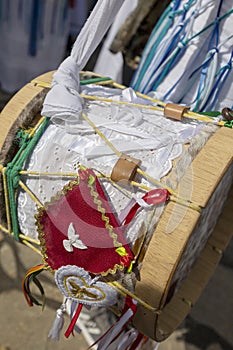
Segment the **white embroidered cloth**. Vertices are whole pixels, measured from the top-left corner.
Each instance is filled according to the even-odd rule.
[[[172,121],[164,118],[161,113],[121,105],[98,102],[89,103],[80,98],[79,72],[85,65],[91,54],[100,42],[120,8],[125,0],[100,0],[97,4],[78,37],[75,43],[70,57],[65,60],[54,75],[52,87],[45,99],[42,115],[52,118],[50,124],[39,141],[24,169],[50,173],[53,172],[72,173],[76,171],[79,164],[95,169],[109,175],[118,158],[105,143],[82,118],[82,109],[88,116],[118,150],[142,161],[142,169],[158,180],[171,170],[172,160],[180,155],[182,150],[182,144],[189,141],[199,130],[199,126]],[[25,180],[27,185],[43,204],[59,191],[70,179],[64,175],[62,177],[50,176],[29,177]],[[33,215],[37,210],[34,202],[23,191],[19,191],[18,200],[18,215],[20,228],[23,233],[32,237],[37,237]],[[148,100],[139,99],[132,89],[121,90],[92,86],[87,86],[82,89],[85,94],[101,96],[131,102],[136,102],[148,104]],[[121,212],[136,193],[125,194],[106,181],[104,184],[117,216],[121,216]],[[144,210],[139,213],[140,219],[135,221],[127,232],[129,242],[134,240],[148,211]],[[142,196],[141,191],[137,191],[137,195]],[[143,183],[148,184],[144,178]]]
[[[182,123],[164,118],[161,112],[157,111],[101,102],[89,102],[85,101],[84,111],[119,151],[124,152],[142,161],[141,168],[158,180],[168,173],[172,166],[172,161],[182,153],[182,145],[187,142],[199,131],[201,126],[197,124]],[[118,158],[115,154],[84,120],[80,120],[75,126],[51,123],[40,139],[25,168],[32,171],[72,173],[76,172],[78,164],[97,169],[105,174],[109,175]],[[50,200],[70,179],[64,176],[60,177],[40,177],[27,177],[26,184],[42,203]],[[37,209],[35,204],[24,191],[20,191],[18,198],[18,212],[20,227],[23,233],[32,237],[37,237],[34,221],[34,215]],[[139,101],[131,88],[124,90],[113,89],[89,85],[82,88],[82,92],[89,95],[95,95],[132,102]],[[103,183],[111,200],[117,216],[135,194],[134,192],[128,197],[105,180]],[[142,183],[151,186],[146,180],[142,178]],[[130,237],[138,231],[131,229]],[[148,101],[140,98],[140,102],[148,103]],[[142,192],[138,191],[137,195],[141,198]],[[142,219],[136,224],[140,225]],[[142,210],[141,215],[144,215]]]

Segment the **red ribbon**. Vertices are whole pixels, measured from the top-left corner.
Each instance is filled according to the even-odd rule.
[[[75,314],[72,319],[68,328],[65,333],[65,337],[68,338],[73,331],[76,323],[81,312],[83,305],[84,304],[79,304],[75,313]]]
[[[141,333],[139,333],[137,337],[133,343],[130,347],[129,350],[136,350],[145,336]]]
[[[137,305],[133,300],[131,296],[127,295],[126,295],[124,307],[121,317],[122,316],[129,310],[127,309],[131,309],[133,312],[133,314],[128,322],[130,322],[134,316],[137,310]]]
[[[169,198],[170,194],[168,190],[164,189],[153,189],[145,194],[142,198],[147,204],[152,205],[161,204],[166,202]],[[138,203],[137,204],[136,202],[127,215],[124,221],[124,225],[125,225],[129,224],[135,215],[140,206]]]
[[[87,177],[91,174],[90,169],[84,169],[80,168],[78,172],[80,179],[84,181],[89,178]]]

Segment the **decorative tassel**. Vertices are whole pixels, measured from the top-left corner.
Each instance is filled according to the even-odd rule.
[[[22,287],[25,298],[29,306],[31,307],[35,304],[38,305],[42,305],[42,308],[44,308],[45,302],[45,295],[44,290],[41,284],[37,278],[36,276],[41,272],[42,272],[44,268],[44,264],[40,264],[28,270],[22,281]],[[41,294],[42,298],[42,304],[32,295],[30,289],[30,285],[31,281],[33,281],[39,290]]]
[[[63,303],[60,308],[56,311],[56,317],[51,328],[47,337],[54,341],[58,341],[60,339],[60,335],[63,327],[64,325],[64,315],[63,315],[66,310],[66,305],[67,304]]]

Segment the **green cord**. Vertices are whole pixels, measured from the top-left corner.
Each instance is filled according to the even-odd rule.
[[[204,115],[211,117],[215,118],[213,117],[217,117],[222,114],[221,113],[220,111],[208,111],[206,112],[198,112],[199,114]]]
[[[224,126],[229,128],[233,128],[233,120],[225,122]]]
[[[80,85],[83,85],[92,84],[105,81],[112,80],[111,78],[107,77],[100,77],[96,78],[88,79],[80,80]]]
[[[222,114],[220,111],[213,111],[211,112],[199,112],[199,114],[204,115],[206,115],[210,117],[217,117]],[[233,120],[229,121],[227,121],[224,123],[224,127],[233,128]]]
[[[18,188],[20,177],[19,173],[24,163],[27,159],[37,143],[47,126],[50,118],[46,118],[43,122],[39,127],[34,136],[30,138],[28,133],[20,129],[17,134],[15,142],[20,147],[17,153],[14,157],[12,161],[7,164],[6,171],[7,187],[9,200],[10,214],[11,218],[14,237],[17,241],[20,241],[19,234],[19,228],[17,210],[16,194],[15,191]],[[96,78],[90,79],[85,79],[80,81],[80,85],[93,84],[98,82],[107,81],[112,79],[108,77],[100,77]]]
[[[36,132],[33,137],[29,137],[28,133],[20,131],[17,136],[21,137],[20,142],[20,148],[15,156],[12,161],[7,164],[6,171],[7,186],[8,192],[10,212],[14,237],[16,240],[20,241],[19,234],[19,230],[17,210],[16,197],[15,191],[17,188],[19,183],[20,177],[19,173],[24,163],[36,145],[47,126],[50,118],[45,118],[45,119]]]

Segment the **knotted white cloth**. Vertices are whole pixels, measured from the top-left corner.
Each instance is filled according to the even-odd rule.
[[[110,26],[123,3],[125,0],[99,0],[93,10],[77,38],[70,55],[59,67],[53,78],[52,87],[45,99],[42,111],[42,115],[52,118],[56,122],[66,120],[66,124],[73,124],[78,122],[80,114],[83,108],[83,101],[79,94],[79,73],[85,66],[90,57],[97,47]]]

